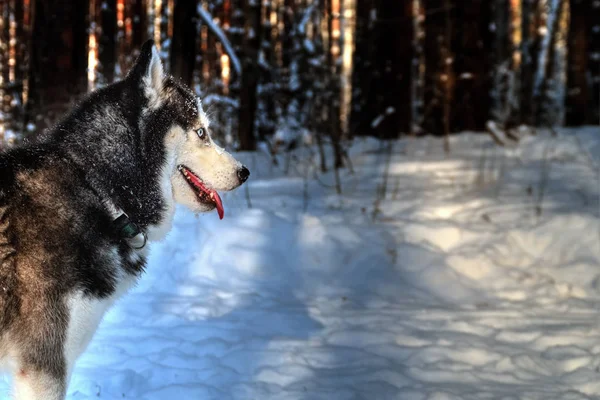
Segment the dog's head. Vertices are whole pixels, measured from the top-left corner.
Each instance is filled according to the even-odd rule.
[[[148,41],[144,45],[137,61],[127,78],[134,81],[142,90],[146,100],[142,121],[148,126],[141,126],[142,130],[164,129],[164,126],[154,127],[160,121],[169,121],[170,126],[166,127],[166,132],[163,136],[166,160],[163,169],[163,185],[170,185],[170,188],[163,188],[163,191],[170,191],[175,201],[186,206],[195,212],[206,212],[216,208],[221,219],[223,215],[223,206],[218,191],[229,191],[236,188],[246,181],[250,173],[248,169],[212,140],[210,132],[210,122],[202,107],[200,99],[185,85],[164,73],[162,64],[157,50],[152,41]]]

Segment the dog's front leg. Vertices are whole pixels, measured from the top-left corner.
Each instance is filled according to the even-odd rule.
[[[14,390],[15,400],[64,400],[66,393],[66,377],[58,375],[54,373],[34,368],[23,367],[15,374],[14,381]]]
[[[31,297],[24,297],[23,308],[29,311],[29,317],[24,319],[14,326],[12,335],[15,339],[13,343],[13,353],[14,400],[64,400],[66,393],[68,366],[64,350],[68,318],[67,309],[61,302],[40,295],[36,300]]]

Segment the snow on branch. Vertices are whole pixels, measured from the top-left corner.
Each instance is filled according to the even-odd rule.
[[[554,29],[556,23],[555,21],[559,16],[559,9],[561,6],[561,0],[551,0],[549,7],[545,32],[541,45],[541,49],[539,55],[537,70],[535,74],[534,88],[533,92],[534,96],[539,96],[543,82],[546,77],[546,64],[549,62],[553,62],[553,60],[549,60],[550,49],[549,49],[552,44],[552,39],[555,34]]]
[[[203,104],[207,105],[205,106],[210,106],[214,104],[226,104],[234,108],[238,108],[240,103],[236,100],[229,97],[215,94],[208,94],[203,100]]]
[[[202,7],[202,5],[198,5],[197,9],[200,17],[202,20],[208,27],[217,37],[222,44],[226,52],[230,59],[234,69],[238,77],[241,76],[241,63],[225,33],[217,23],[215,23],[212,17],[209,12]]]
[[[301,35],[305,35],[306,33],[306,26],[307,26],[313,12],[315,11],[316,7],[314,3],[310,5],[305,9],[299,25],[298,30]]]

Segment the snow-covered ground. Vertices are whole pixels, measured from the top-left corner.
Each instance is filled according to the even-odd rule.
[[[342,173],[343,195],[336,195],[331,174],[308,180],[304,195],[306,164],[293,161],[287,175],[261,154],[239,154],[253,172],[247,187],[223,196],[226,216],[221,222],[214,213],[196,217],[180,209],[172,232],[165,242],[154,246],[148,271],[138,286],[109,312],[88,350],[79,361],[69,388],[68,399],[294,399],[311,400],[584,399],[600,397],[600,236],[599,203],[600,127],[560,132],[560,136],[532,135],[513,148],[499,148],[487,135],[463,134],[452,138],[452,154],[445,156],[441,140],[432,138],[404,139],[393,144],[384,200],[377,202],[386,168],[387,146],[374,140],[357,140],[350,152],[356,174]],[[0,393],[7,393],[7,382],[0,383]]]

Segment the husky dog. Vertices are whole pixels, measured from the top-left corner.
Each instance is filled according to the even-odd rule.
[[[76,359],[86,348],[106,310],[134,284],[145,268],[146,240],[154,241],[162,239],[170,229],[176,201],[196,212],[215,210],[223,217],[223,206],[217,191],[229,191],[241,185],[249,176],[249,170],[212,141],[209,132],[209,122],[200,102],[191,90],[164,73],[154,42],[146,42],[135,65],[124,80],[92,93],[56,127],[33,143],[0,154],[0,362],[14,375],[14,394],[18,400],[63,400]]]

